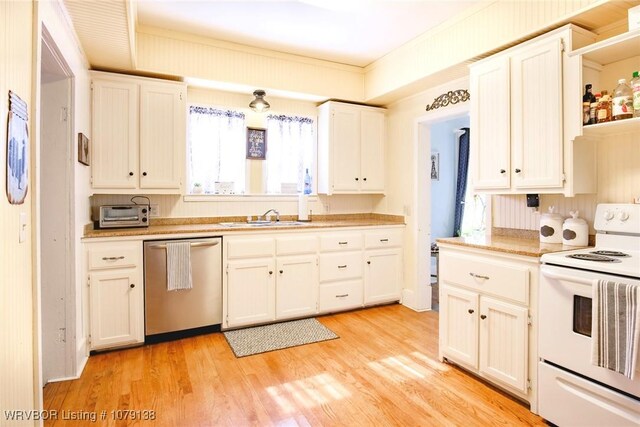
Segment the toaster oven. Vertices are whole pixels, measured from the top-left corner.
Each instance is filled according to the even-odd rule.
[[[94,226],[99,229],[110,228],[148,227],[149,223],[149,205],[139,205],[134,204],[130,205],[106,205],[94,207],[93,212],[93,216]]]

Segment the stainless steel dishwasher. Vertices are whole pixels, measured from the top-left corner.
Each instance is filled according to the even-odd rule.
[[[219,331],[222,317],[222,237],[212,238],[144,241],[145,310],[145,341],[148,343],[213,331]],[[168,242],[190,242],[192,288],[175,291],[167,291],[167,246]]]

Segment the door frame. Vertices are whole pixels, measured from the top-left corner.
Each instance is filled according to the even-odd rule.
[[[35,91],[35,133],[34,156],[35,162],[34,173],[35,179],[34,202],[34,252],[36,309],[34,315],[34,322],[36,330],[37,365],[37,384],[41,390],[44,385],[43,356],[43,331],[42,324],[43,316],[42,293],[42,246],[41,231],[44,218],[41,201],[42,189],[42,165],[43,161],[41,157],[43,141],[41,127],[41,117],[43,49],[47,49],[54,59],[61,72],[65,75],[68,82],[67,143],[65,156],[68,162],[65,168],[65,175],[66,189],[60,189],[67,192],[63,195],[68,201],[67,211],[64,220],[67,230],[66,254],[67,264],[65,268],[66,280],[65,291],[65,325],[66,329],[64,377],[54,379],[61,380],[75,378],[75,371],[77,355],[76,346],[76,336],[77,316],[75,304],[76,296],[75,247],[76,234],[75,227],[75,154],[74,131],[75,92],[74,75],[53,37],[44,24],[42,24],[40,36],[37,40],[37,59]]]

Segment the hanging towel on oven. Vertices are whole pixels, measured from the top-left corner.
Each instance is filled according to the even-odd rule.
[[[640,286],[607,280],[598,280],[593,282],[592,315],[592,364],[618,372],[633,380],[637,367],[640,327]]]
[[[190,258],[190,242],[169,242],[166,244],[167,266],[167,291],[171,291],[187,289],[192,289],[191,265]]]

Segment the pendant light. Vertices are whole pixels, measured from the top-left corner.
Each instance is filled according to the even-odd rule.
[[[264,90],[254,90],[253,94],[255,98],[249,105],[252,110],[258,112],[264,112],[270,108],[270,104],[263,98],[266,94]]]

